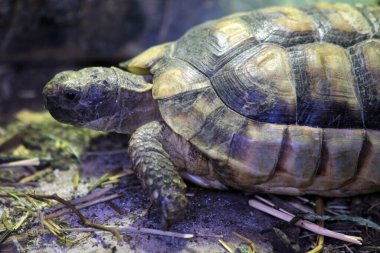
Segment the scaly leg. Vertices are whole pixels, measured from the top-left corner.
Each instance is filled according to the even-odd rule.
[[[163,143],[166,142],[164,133],[167,127],[159,122],[155,121],[146,124],[137,129],[131,137],[129,145],[129,154],[133,162],[134,169],[138,177],[154,202],[160,206],[162,211],[162,221],[164,226],[169,225],[171,221],[174,221],[182,216],[188,203],[185,193],[186,186],[181,177],[179,172],[173,164],[168,153],[164,150]]]

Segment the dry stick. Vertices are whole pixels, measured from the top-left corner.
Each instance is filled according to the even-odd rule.
[[[225,241],[220,239],[219,241],[218,239],[219,242],[225,249],[226,250],[230,253],[233,253],[233,251]]]
[[[351,252],[349,253],[355,253],[346,245],[344,245],[347,251]]]
[[[167,236],[176,237],[187,239],[193,238],[195,236],[192,234],[183,234],[174,232],[158,230],[157,229],[143,228],[126,227],[122,227],[118,229],[123,232],[137,232],[153,234],[158,235],[163,235]]]
[[[84,203],[80,205],[74,205],[71,203],[72,206],[78,210],[81,209],[103,202],[105,202],[119,197],[123,195],[121,194],[113,194],[100,198],[96,199],[92,201]],[[46,220],[47,219],[49,219],[61,216],[65,214],[69,213],[74,210],[69,206],[68,205],[69,209],[63,209],[47,215],[45,215]]]
[[[31,158],[29,159],[22,160],[6,163],[4,163],[0,164],[0,168],[10,168],[15,167],[32,166],[37,166],[41,164],[40,159],[38,158]]]
[[[45,176],[45,175],[49,174],[53,172],[53,170],[52,168],[49,168],[42,170],[35,173],[29,176],[27,176],[21,179],[18,183],[21,184],[25,184],[30,182],[35,181],[40,178]]]
[[[308,199],[300,196],[297,196],[296,198],[301,201],[314,207],[315,207],[315,203],[314,203]],[[329,213],[335,215],[341,215],[341,214],[334,211],[327,207],[325,207],[324,210]]]
[[[79,168],[76,168],[74,172],[73,181],[74,190],[76,191],[77,190],[79,186],[80,176],[80,172]]]
[[[84,202],[88,202],[94,199],[97,199],[108,192],[109,191],[113,189],[113,187],[105,187],[94,191],[91,193],[85,196],[77,198],[71,201],[71,205],[72,204],[76,205]],[[51,212],[53,212],[57,210],[65,207],[65,205],[63,205],[59,204],[48,210]]]
[[[306,220],[299,219],[295,224],[296,225],[313,232],[322,235],[334,238],[359,245],[363,244],[361,242],[363,239],[360,237],[353,236],[349,236],[344,234],[334,232],[330,230],[326,229]],[[289,214],[270,207],[256,200],[251,199],[253,200],[249,200],[249,205],[259,210],[269,214],[285,221],[290,222],[295,218],[295,215]]]
[[[270,201],[258,195],[253,196],[256,198],[257,198],[257,199],[271,207],[276,208],[276,205]],[[278,208],[278,210],[289,215],[291,215],[293,214],[281,208]]]
[[[116,212],[120,215],[125,215],[129,213],[129,212],[124,209],[120,207],[111,201],[109,199],[106,203]]]
[[[103,185],[117,182],[119,178],[132,175],[135,172],[131,169],[128,169],[119,173],[113,174],[113,172],[109,172],[105,174],[94,184],[90,187],[90,191],[91,191],[100,186]]]
[[[296,201],[291,200],[287,202],[290,204],[290,205],[304,213],[314,213],[314,210]]]
[[[322,235],[318,235],[317,238],[317,243],[315,248],[307,252],[308,253],[319,253],[323,251],[324,241],[324,236]],[[317,197],[315,208],[318,215],[324,215],[324,202],[322,198],[321,197]],[[319,221],[318,225],[322,227],[324,226],[324,221]]]
[[[243,241],[244,241],[250,245],[251,249],[252,252],[256,252],[256,247],[255,245],[251,240],[244,236],[234,231],[232,233],[236,236]]]
[[[55,200],[65,205],[73,211],[81,220],[84,224],[84,225],[95,228],[108,231],[112,233],[116,236],[119,241],[121,238],[120,232],[116,229],[111,227],[104,226],[90,222],[86,217],[82,215],[78,209],[68,201],[65,200],[60,197],[56,194],[50,195],[36,195],[31,194],[27,195],[38,200],[43,201],[47,199]]]
[[[174,232],[160,230],[147,228],[137,228],[128,226],[120,227],[113,226],[109,226],[109,228],[112,228],[117,230],[121,232],[140,233],[152,234],[157,235],[175,237],[185,239],[190,239],[194,237],[194,234],[192,234],[186,233],[186,234]],[[61,229],[61,231],[66,232],[90,232],[97,231],[100,229],[94,228],[69,228],[65,229]],[[49,230],[43,230],[43,232],[47,232]]]
[[[224,236],[220,234],[210,234],[198,232],[197,231],[194,235],[198,237],[205,237],[220,238],[224,238]]]

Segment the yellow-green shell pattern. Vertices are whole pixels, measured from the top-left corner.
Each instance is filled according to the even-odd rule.
[[[177,41],[154,47],[127,63],[130,72],[153,75],[153,97],[157,99],[162,117],[172,130],[183,137],[216,162],[216,172],[224,184],[243,190],[290,194],[349,195],[380,190],[380,7],[372,6],[322,3],[302,8],[284,7],[271,7],[254,11],[235,14],[194,27]]]

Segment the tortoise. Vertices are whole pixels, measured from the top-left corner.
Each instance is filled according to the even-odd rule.
[[[292,195],[313,194],[324,196],[349,196],[373,192],[380,190],[380,72],[380,7],[337,3],[320,3],[300,8],[277,6],[234,14],[196,26],[176,41],[152,47],[134,58],[120,64],[120,68],[93,67],[58,73],[44,88],[43,93],[46,107],[54,118],[61,122],[108,132],[131,134],[129,152],[136,174],[153,201],[161,208],[163,222],[172,222],[184,214],[187,204],[184,179],[207,188],[224,189],[232,188],[245,191]]]

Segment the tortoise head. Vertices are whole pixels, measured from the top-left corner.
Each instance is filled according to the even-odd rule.
[[[128,120],[133,121],[133,119],[127,117],[132,115],[139,105],[138,100],[142,100],[141,93],[146,97],[151,97],[150,90],[152,85],[145,81],[143,76],[138,76],[113,67],[109,68],[99,67],[91,67],[82,69],[78,71],[66,71],[59,73],[50,81],[45,86],[43,90],[43,94],[45,105],[55,119],[61,122],[103,131],[113,131],[127,133],[132,132],[135,127],[133,122],[128,123]]]

